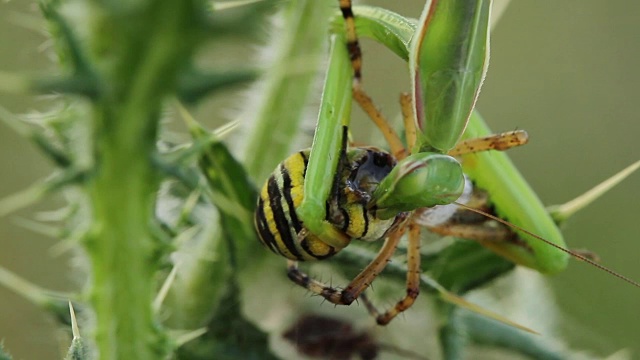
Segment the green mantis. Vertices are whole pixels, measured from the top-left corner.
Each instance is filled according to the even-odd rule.
[[[289,259],[289,277],[300,285],[336,304],[349,304],[360,297],[390,258],[403,235],[408,232],[407,294],[390,310],[380,313],[365,300],[368,308],[380,324],[385,324],[412,305],[419,292],[420,256],[420,228],[417,220],[426,208],[455,203],[465,188],[463,165],[449,154],[462,155],[480,150],[503,149],[522,144],[523,133],[504,134],[478,140],[473,138],[489,135],[481,119],[472,113],[487,67],[489,46],[488,35],[490,1],[429,2],[417,24],[384,10],[362,7],[354,20],[350,1],[340,1],[346,36],[339,27],[332,37],[331,54],[316,131],[312,148],[290,157],[279,166],[264,186],[256,214],[256,227],[263,243]],[[510,221],[515,231],[506,231],[500,238],[476,225],[473,234],[462,232],[454,226],[432,226],[432,230],[476,240],[507,259],[545,273],[555,273],[565,269],[570,254],[590,263],[588,258],[568,250],[556,225],[535,195],[506,157],[474,157],[464,163],[464,170],[489,191],[497,222]],[[360,34],[373,37],[409,62],[412,96],[402,98],[407,147],[375,107],[360,83],[360,55],[355,28]],[[298,269],[296,261],[327,258],[342,250],[354,239],[371,241],[383,238],[384,244],[376,257],[345,289],[335,289],[313,279]],[[391,156],[382,151],[347,147],[352,89],[354,98],[382,131],[391,149]],[[503,176],[499,187],[491,187],[492,181]],[[458,144],[466,128],[467,143]],[[508,145],[495,147],[496,142]]]

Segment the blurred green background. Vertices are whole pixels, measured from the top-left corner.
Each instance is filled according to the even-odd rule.
[[[491,65],[478,106],[485,118],[496,132],[523,128],[530,133],[530,144],[509,154],[546,204],[560,203],[571,199],[640,158],[638,139],[640,128],[637,112],[640,71],[639,23],[640,2],[607,2],[592,0],[557,2],[521,1],[512,2],[493,33]],[[631,348],[640,357],[640,290],[584,264],[573,261],[569,270],[550,279],[564,316],[561,327],[574,348],[592,350],[604,355],[623,348]],[[640,174],[636,174],[571,220],[564,229],[571,247],[589,249],[599,254],[604,264],[634,279],[640,279]],[[32,233],[15,224],[18,218],[32,218],[36,211],[54,209],[61,204],[52,201],[0,219],[0,264],[32,281],[52,289],[65,290],[73,288],[74,276],[67,256],[51,254],[55,241]],[[42,50],[47,40],[39,31],[37,7],[31,1],[0,3],[0,71],[45,71],[52,66]],[[54,358],[50,355],[58,350],[59,334],[45,314],[4,288],[0,288],[0,336],[16,359]],[[0,198],[9,195],[46,176],[51,170],[50,165],[30,145],[5,126],[0,126]],[[397,112],[397,93],[409,89],[404,64],[379,46],[364,42],[365,86],[382,109],[389,115]],[[0,106],[19,113],[46,106],[43,98],[0,95]],[[388,6],[404,15],[417,17],[423,2],[416,0],[397,2],[378,0],[367,3]]]

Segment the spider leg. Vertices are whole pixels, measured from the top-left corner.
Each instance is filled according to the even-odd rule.
[[[409,228],[407,255],[408,259],[407,264],[406,291],[406,295],[400,300],[394,306],[383,313],[379,313],[367,297],[361,295],[361,299],[369,311],[376,319],[378,325],[386,325],[399,314],[403,312],[412,306],[419,294],[420,276],[421,272],[420,263],[420,235],[421,227],[414,223],[410,223],[407,227]]]
[[[389,123],[384,116],[376,106],[371,98],[364,90],[359,82],[354,82],[353,91],[353,96],[356,101],[374,123],[380,130],[385,138],[390,147],[392,155],[397,159],[401,159],[407,156],[408,154],[400,138],[397,133]]]
[[[376,106],[371,98],[365,91],[362,86],[362,54],[356,31],[354,16],[352,9],[352,5],[350,0],[340,0],[339,3],[345,23],[346,38],[347,46],[354,72],[352,85],[353,97],[360,106],[380,130],[390,146],[392,154],[398,159],[404,158],[407,154],[401,139]]]
[[[387,236],[383,245],[374,259],[343,289],[332,287],[312,278],[307,274],[299,269],[297,261],[288,260],[287,273],[289,278],[297,284],[307,289],[313,293],[321,296],[333,304],[345,305],[349,305],[361,295],[363,291],[367,289],[371,283],[382,271],[393,254],[404,232],[404,227],[402,227],[388,236]]]

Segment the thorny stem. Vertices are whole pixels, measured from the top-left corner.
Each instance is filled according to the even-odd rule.
[[[102,82],[92,113],[93,131],[93,153],[96,170],[88,185],[93,220],[86,246],[93,265],[90,297],[96,316],[96,344],[101,359],[157,359],[166,357],[168,350],[166,336],[155,322],[152,309],[153,294],[157,287],[153,280],[160,252],[150,226],[154,210],[155,198],[159,185],[160,175],[152,160],[156,147],[160,110],[163,99],[175,89],[176,78],[184,60],[188,59],[195,44],[193,33],[199,9],[197,0],[172,2],[138,2],[136,6],[94,3],[91,14],[92,41],[96,71]]]

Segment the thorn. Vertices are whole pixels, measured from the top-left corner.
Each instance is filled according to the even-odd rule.
[[[198,123],[192,115],[180,101],[176,100],[175,99],[174,104],[185,124],[194,138],[200,138],[204,137],[205,143],[216,141],[226,136],[239,127],[240,123],[239,121],[230,121],[215,129],[212,133],[208,131]]]
[[[1,285],[9,289],[22,296],[33,303],[39,306],[45,306],[48,302],[48,298],[45,290],[10,271],[5,268],[0,266],[0,285]]]
[[[41,131],[36,131],[23,120],[6,109],[0,106],[0,118],[6,125],[14,130],[19,135],[32,141],[43,153],[51,158],[57,166],[64,168],[68,168],[72,163],[69,157],[65,154],[48,140]]]
[[[59,227],[55,226],[48,225],[41,222],[21,217],[16,217],[12,219],[15,224],[23,228],[31,231],[35,233],[49,237],[55,239],[63,238],[64,230]]]
[[[176,263],[167,277],[153,302],[152,308],[154,313],[158,314],[161,308],[162,304],[175,280],[179,266],[180,262],[176,262]]]
[[[47,179],[40,183],[35,184],[26,189],[8,196],[0,200],[0,217],[4,216],[10,213],[31,205],[57,190],[58,190],[69,184],[80,181],[84,177],[85,173],[81,171],[63,171],[65,172],[55,174],[52,178]]]
[[[235,0],[237,1],[232,1],[221,3],[213,3],[213,10],[216,11],[221,11],[249,5],[262,1],[264,0]]]
[[[69,307],[71,320],[72,332],[73,336],[73,340],[80,339],[80,334],[76,316],[71,300],[68,300]]]
[[[176,348],[180,347],[186,343],[198,338],[199,337],[205,334],[209,330],[205,327],[203,327],[198,329],[184,333],[180,335],[175,338],[175,342]]]

